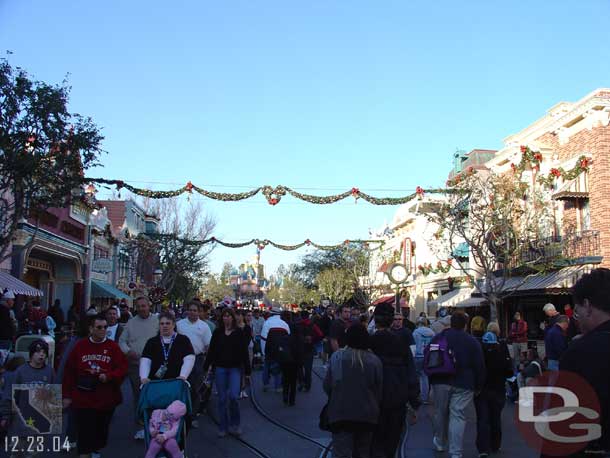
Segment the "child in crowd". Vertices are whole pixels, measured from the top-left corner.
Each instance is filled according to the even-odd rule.
[[[9,410],[8,427],[11,435],[23,437],[35,435],[35,433],[24,421],[20,415],[15,415],[11,408],[11,400],[13,396],[13,386],[18,385],[25,384],[29,385],[34,384],[46,385],[54,383],[54,373],[53,369],[47,362],[49,350],[48,344],[43,340],[36,340],[29,346],[29,360],[26,364],[22,364],[16,368],[10,380],[5,379],[5,384],[3,392],[3,401],[8,402]],[[15,405],[19,408],[27,399],[23,396],[28,396],[27,392],[23,392],[21,396],[16,396],[15,400]]]
[[[181,418],[186,414],[186,405],[180,401],[176,400],[169,405],[166,409],[157,409],[152,412],[149,428],[151,437],[148,450],[146,454],[145,458],[155,458],[161,450],[165,450],[173,458],[179,458],[183,456],[176,440],[176,436],[179,428]]]

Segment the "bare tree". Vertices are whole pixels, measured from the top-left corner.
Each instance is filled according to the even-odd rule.
[[[216,225],[214,218],[206,212],[202,202],[191,202],[183,206],[178,198],[154,200],[145,199],[140,203],[147,213],[155,216],[159,219],[158,234],[149,234],[145,237],[139,237],[136,241],[142,262],[150,262],[152,256],[157,256],[163,273],[159,285],[166,290],[170,299],[187,301],[190,296],[196,293],[200,287],[209,265],[209,256],[214,248],[212,244],[203,244],[202,241],[210,237]]]
[[[439,206],[439,210],[427,216],[440,227],[430,245],[444,256],[455,254],[463,245],[469,248],[468,260],[459,256],[454,257],[460,269],[490,305],[490,317],[492,321],[497,321],[497,305],[506,297],[518,290],[528,277],[522,275],[507,288],[507,283],[518,267],[523,267],[523,250],[528,250],[528,242],[548,235],[553,225],[548,196],[544,196],[544,191],[521,180],[521,175],[498,175],[487,172],[469,173],[458,182],[444,204]],[[544,268],[539,259],[530,259],[529,267]]]

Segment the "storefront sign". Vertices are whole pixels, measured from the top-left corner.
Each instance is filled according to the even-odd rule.
[[[113,269],[113,264],[112,259],[108,258],[98,258],[93,261],[92,266],[92,271],[102,273],[107,273],[112,271]]]
[[[90,211],[87,208],[87,207],[79,203],[75,203],[70,206],[70,217],[79,222],[83,224],[87,224],[87,218]]]
[[[48,272],[52,272],[52,266],[50,262],[40,260],[33,258],[28,258],[27,263],[27,267],[39,270],[47,271]]]
[[[61,222],[61,228],[62,232],[80,240],[84,240],[84,229],[76,226],[66,221]]]

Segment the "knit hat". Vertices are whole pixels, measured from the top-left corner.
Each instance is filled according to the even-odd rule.
[[[387,304],[380,304],[375,307],[374,314],[376,316],[388,316],[393,317],[395,313],[395,309],[393,306],[386,303]]]
[[[178,419],[184,416],[187,412],[186,405],[182,402],[178,400],[171,402],[171,404],[167,407],[166,411],[172,415],[174,419]]]
[[[482,339],[483,343],[491,344],[496,343],[498,343],[497,338],[497,337],[494,333],[490,332],[486,332],[483,336]]]
[[[367,329],[363,326],[359,324],[354,324],[347,329],[346,334],[347,343],[348,347],[356,349],[365,350],[369,349],[369,335]]]

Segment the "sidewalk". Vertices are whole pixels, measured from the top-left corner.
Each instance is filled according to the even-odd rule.
[[[427,458],[431,457],[440,458],[448,455],[444,453],[435,453],[432,447],[432,423],[433,407],[430,405],[419,408],[417,424],[409,428],[409,434],[406,446],[406,456],[410,458]],[[512,457],[527,458],[539,458],[539,453],[529,447],[522,438],[514,423],[515,405],[508,402],[503,410],[502,421],[503,437],[501,451],[491,457],[506,458]],[[478,453],[475,443],[476,439],[476,417],[474,406],[467,413],[468,422],[464,442],[464,458],[478,458]]]

